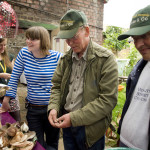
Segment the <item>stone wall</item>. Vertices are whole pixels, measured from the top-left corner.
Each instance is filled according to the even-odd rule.
[[[12,6],[16,13],[19,20],[24,20],[38,22],[48,24],[52,24],[56,26],[60,25],[59,24],[59,20],[67,10],[71,8],[76,9],[78,9],[84,11],[87,16],[89,22],[91,38],[96,42],[99,44],[102,44],[103,17],[104,1],[105,0],[4,0],[7,1]],[[9,43],[8,48],[12,53],[16,52],[16,54],[17,54],[20,48],[24,46],[25,46],[25,40],[24,33],[26,29],[27,28],[23,28],[19,27],[18,34],[15,39],[9,39]]]

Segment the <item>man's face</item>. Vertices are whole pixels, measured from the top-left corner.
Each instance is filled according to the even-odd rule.
[[[150,61],[150,32],[147,32],[146,34],[138,36],[132,36],[134,40],[134,43],[136,48],[140,53],[142,56],[144,60]]]
[[[89,41],[89,28],[87,27],[80,27],[78,31],[74,37],[70,39],[66,39],[66,43],[71,47],[74,52],[78,54],[79,57],[82,56],[82,55],[86,49]]]

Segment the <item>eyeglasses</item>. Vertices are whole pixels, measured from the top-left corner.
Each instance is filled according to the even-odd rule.
[[[67,42],[74,41],[76,41],[78,38],[79,33],[80,35],[82,28],[83,30],[83,26],[81,26],[81,30],[74,36],[72,38],[66,39]]]

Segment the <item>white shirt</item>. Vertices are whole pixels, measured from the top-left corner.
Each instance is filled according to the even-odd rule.
[[[146,150],[148,150],[149,137],[148,132],[149,134],[149,129],[150,111],[150,62],[148,62],[144,68],[140,76],[137,84],[134,91],[132,98],[131,103],[123,120],[121,129],[120,140],[126,145],[131,148]]]

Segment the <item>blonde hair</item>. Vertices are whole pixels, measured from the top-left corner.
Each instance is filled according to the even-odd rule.
[[[26,34],[26,38],[28,38],[32,40],[36,40],[34,39],[40,40],[40,48],[42,52],[44,55],[48,55],[50,54],[48,50],[50,49],[50,39],[49,32],[44,27],[38,26],[32,26],[34,27],[29,27],[31,28],[27,29],[25,36]]]
[[[3,53],[2,54],[1,52],[2,60],[4,60],[5,65],[8,67],[13,68],[12,64],[9,58],[7,49],[6,46]],[[0,38],[0,44],[5,41],[6,41],[7,44],[7,38]]]

